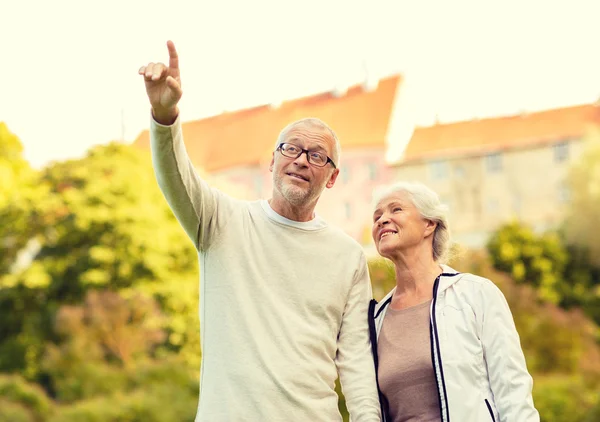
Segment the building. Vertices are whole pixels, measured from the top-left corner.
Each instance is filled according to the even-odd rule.
[[[583,139],[591,125],[600,125],[600,105],[590,104],[510,116],[490,118],[416,128],[401,159],[393,165],[395,179],[421,181],[436,191],[450,208],[450,222],[454,239],[461,244],[473,247],[483,246],[491,232],[504,222],[516,219],[541,231],[558,225],[562,220],[565,206],[569,199],[569,190],[566,179],[569,166],[582,154],[584,144]]]
[[[466,246],[481,247],[501,223],[517,219],[541,231],[561,223],[570,194],[566,181],[568,168],[582,153],[584,136],[591,125],[600,125],[600,105],[590,104],[522,114],[416,127],[410,119],[410,100],[402,77],[395,75],[373,83],[369,81],[343,90],[335,90],[271,105],[264,105],[183,123],[184,140],[192,162],[210,183],[239,198],[250,199],[269,198],[273,186],[268,168],[279,132],[289,123],[304,117],[317,117],[328,123],[336,132],[342,144],[340,174],[333,189],[325,191],[316,211],[328,221],[341,227],[373,253],[371,237],[372,195],[375,187],[399,180],[421,181],[435,190],[450,209],[450,222],[454,240]],[[143,131],[133,143],[141,148],[149,148],[148,131]],[[391,147],[402,151],[401,157],[391,164],[385,159]]]

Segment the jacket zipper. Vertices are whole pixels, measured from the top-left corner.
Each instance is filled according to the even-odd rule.
[[[432,358],[436,375],[436,383],[438,383],[438,391],[440,398],[440,412],[442,417],[442,421],[446,422],[450,422],[447,394],[440,349],[436,314],[437,294],[439,286],[440,276],[438,276],[434,282],[433,293],[433,298],[431,315],[432,339]],[[438,381],[438,370],[441,381],[441,389]],[[443,402],[445,405],[445,416],[443,413],[444,406],[441,406]],[[437,366],[435,361],[437,355]],[[435,354],[433,349],[435,347]]]
[[[385,398],[382,393],[379,387],[378,370],[379,362],[378,362],[377,339],[376,327],[375,326],[376,322],[375,315],[375,308],[377,304],[377,300],[371,299],[369,306],[369,329],[372,352],[374,360],[375,374],[376,381],[380,405],[380,409],[382,420],[382,422],[386,422],[387,420],[386,413],[387,411],[385,403]]]
[[[488,400],[486,399],[485,398],[485,403],[487,407],[491,417],[492,421],[493,422],[495,422],[495,418],[490,404]]]

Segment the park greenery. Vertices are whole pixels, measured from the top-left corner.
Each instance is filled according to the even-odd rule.
[[[0,122],[0,322],[0,422],[126,422],[193,421],[197,404],[201,352],[198,316],[198,266],[196,252],[169,209],[156,184],[149,155],[129,145],[116,142],[92,148],[84,158],[51,163],[41,170],[32,169],[24,157],[19,138]],[[589,150],[571,171],[572,200],[563,225],[552,232],[540,233],[517,222],[508,222],[494,233],[484,251],[459,250],[450,264],[460,271],[470,271],[491,279],[502,289],[511,307],[534,382],[534,399],[544,421],[569,422],[600,420],[600,250],[595,239],[600,233],[594,224],[600,205],[600,150],[597,142],[589,142]],[[389,262],[375,257],[369,263],[375,298],[379,299],[394,286],[394,272]],[[339,406],[346,414],[342,393]]]

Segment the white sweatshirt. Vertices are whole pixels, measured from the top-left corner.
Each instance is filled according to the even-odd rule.
[[[201,278],[200,301],[201,339],[203,349],[197,422],[280,421],[324,422],[341,421],[334,384],[339,372],[346,403],[353,422],[380,421],[380,409],[368,330],[367,310],[372,294],[365,257],[360,245],[342,231],[327,224],[319,218],[304,223],[288,220],[272,210],[267,201],[242,201],[234,199],[215,189],[199,178],[186,153],[179,119],[171,126],[163,126],[151,120],[152,157],[158,183],[174,213],[199,252]]]

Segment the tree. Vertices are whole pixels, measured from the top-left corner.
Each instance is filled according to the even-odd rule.
[[[508,273],[498,271],[491,265],[490,257],[481,252],[477,253],[464,253],[452,266],[462,272],[472,272],[489,279],[501,289],[506,298],[512,313],[526,359],[528,369],[534,378],[534,401],[543,421],[561,421],[578,422],[597,420],[593,417],[600,407],[600,399],[597,393],[600,386],[600,346],[597,341],[598,327],[578,309],[565,310],[551,303],[540,301],[533,285],[515,282]]]
[[[99,290],[117,291],[124,297],[133,296],[139,292],[155,298],[168,318],[166,347],[171,350],[185,350],[192,361],[191,365],[199,366],[199,331],[197,319],[198,286],[197,275],[197,258],[193,247],[169,209],[155,181],[149,155],[125,145],[114,143],[94,148],[82,159],[55,163],[42,172],[40,181],[49,188],[41,220],[30,217],[41,213],[27,212],[26,224],[36,221],[36,235],[40,243],[40,250],[30,256],[30,263],[17,271],[0,274],[0,318],[3,322],[0,332],[0,370],[21,370],[31,379],[39,373],[39,363],[47,342],[58,339],[51,322],[60,306],[80,304],[89,292]]]
[[[33,298],[23,287],[15,285],[15,276],[29,265],[30,255],[39,251],[41,238],[44,227],[51,226],[51,222],[47,221],[45,211],[51,204],[48,186],[41,182],[39,173],[32,169],[22,156],[23,148],[17,136],[10,132],[5,124],[0,123],[0,206],[0,317],[2,321],[0,328],[0,370],[14,368],[25,368],[28,361],[35,359],[36,351],[40,351],[42,346],[35,333],[39,330],[41,320],[38,314],[29,314]],[[40,281],[40,266],[32,266],[27,281],[34,284]]]
[[[571,295],[568,299],[567,305],[578,305],[583,307],[587,314],[600,324],[600,244],[597,240],[600,232],[596,224],[600,207],[600,127],[596,127],[588,133],[585,139],[584,151],[580,158],[571,169],[568,180],[571,196],[566,218],[562,228],[562,233],[566,240],[572,258],[567,269],[568,279],[572,286]]]
[[[47,192],[45,185],[39,183],[39,175],[22,156],[23,147],[18,137],[11,132],[5,124],[0,122],[0,179],[3,183],[0,183],[0,275],[17,270],[23,259],[23,253],[27,246],[31,249],[36,249],[35,234],[41,222],[40,211],[44,208],[43,198]]]
[[[18,375],[10,376],[0,375],[0,422],[41,422],[46,420],[53,412],[53,408],[51,400],[47,397],[46,393],[38,386],[28,383]]]
[[[42,365],[43,373],[47,376],[53,396],[64,402],[74,401],[112,392],[124,387],[127,378],[125,372],[134,366],[136,361],[152,358],[155,348],[165,340],[165,319],[154,300],[140,295],[125,299],[116,293],[108,291],[100,292],[90,291],[82,305],[63,305],[57,313],[54,330],[60,338],[57,342],[48,344]]]
[[[558,233],[552,232],[536,235],[531,228],[516,222],[513,222],[500,227],[491,237],[487,245],[494,267],[501,271],[509,273],[516,282],[529,284],[535,287],[541,299],[555,304],[560,302],[565,290],[563,274],[569,259],[569,255]]]
[[[395,287],[396,284],[394,264],[386,258],[376,257],[368,259],[368,265],[369,273],[373,290],[373,296],[376,300],[380,300]]]
[[[570,202],[564,227],[564,231],[568,242],[588,250],[590,260],[596,267],[600,267],[600,243],[597,239],[600,232],[596,225],[600,208],[600,126],[590,130],[584,141],[584,152],[581,157],[571,168],[568,179],[568,184],[571,194]]]

